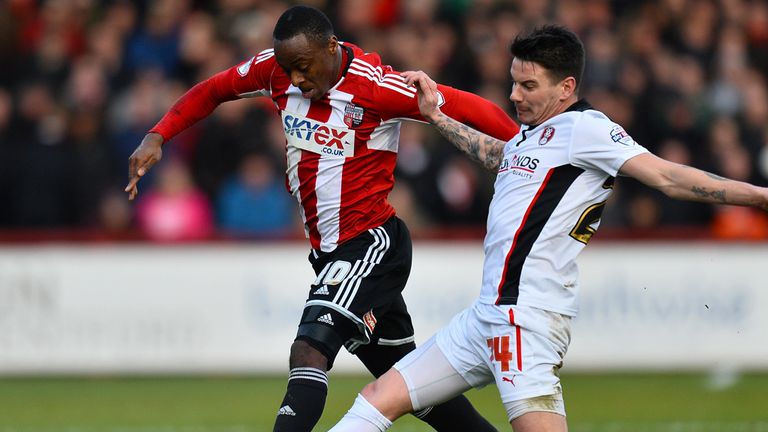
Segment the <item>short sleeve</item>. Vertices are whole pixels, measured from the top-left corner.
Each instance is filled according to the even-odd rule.
[[[586,169],[598,170],[615,177],[624,163],[631,158],[640,154],[648,152],[646,148],[639,144],[625,131],[623,127],[613,122],[600,112],[596,111],[588,111],[583,113],[580,119],[574,124],[573,139],[570,152],[570,161],[572,165]]]

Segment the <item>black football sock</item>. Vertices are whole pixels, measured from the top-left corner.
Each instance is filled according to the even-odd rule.
[[[310,432],[322,415],[327,394],[327,374],[319,369],[307,367],[298,367],[290,371],[286,393],[278,412],[273,431],[278,432]]]

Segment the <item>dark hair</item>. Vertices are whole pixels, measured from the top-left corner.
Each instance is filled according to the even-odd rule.
[[[578,36],[571,31],[563,27],[554,25],[547,25],[535,29],[530,34],[517,36],[511,45],[510,50],[514,57],[524,61],[534,62],[546,68],[558,81],[571,76],[575,77],[577,88],[580,85],[584,69],[585,57],[584,47]]]
[[[308,40],[319,42],[325,42],[334,33],[332,24],[326,15],[318,9],[307,6],[294,6],[285,11],[279,18],[275,26],[273,33],[274,40],[283,41],[292,38],[297,35],[304,34]]]

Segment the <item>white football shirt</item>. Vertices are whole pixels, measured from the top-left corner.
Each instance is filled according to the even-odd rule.
[[[480,301],[484,303],[531,306],[572,316],[577,314],[578,270],[575,259],[597,229],[605,202],[611,193],[614,179],[624,162],[647,151],[627,134],[623,128],[581,99],[565,112],[535,126],[522,125],[519,133],[506,144],[495,184],[495,192],[490,206],[484,245],[485,257]]]

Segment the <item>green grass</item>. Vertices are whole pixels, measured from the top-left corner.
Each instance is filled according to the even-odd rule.
[[[258,377],[143,378],[0,378],[0,432],[269,432],[285,386],[285,377]],[[690,374],[568,374],[562,377],[571,432],[768,432],[768,374],[750,374],[741,376],[731,385],[721,389],[713,389],[706,375]],[[365,377],[332,375],[329,399],[317,431],[327,430],[349,407],[359,389],[369,380]],[[510,430],[495,388],[491,387],[467,393],[480,411],[501,430]],[[431,430],[418,421],[409,417],[399,420],[391,430],[397,432],[415,432]]]

